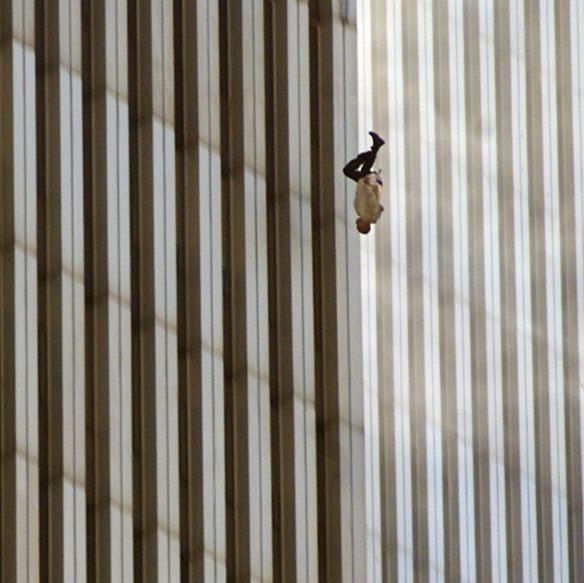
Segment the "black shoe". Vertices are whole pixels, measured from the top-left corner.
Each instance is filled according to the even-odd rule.
[[[371,150],[376,152],[385,142],[376,132],[370,130],[369,134],[372,138],[373,140],[373,144],[371,148]]]

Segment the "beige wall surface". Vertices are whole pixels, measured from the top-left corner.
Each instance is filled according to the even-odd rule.
[[[582,168],[583,7],[581,1],[543,1],[371,0],[369,21],[361,20],[360,32],[371,40],[365,51],[371,81],[359,100],[364,132],[372,126],[389,142],[377,162],[385,171],[387,213],[376,228],[374,258],[377,337],[380,472],[379,491],[381,514],[367,519],[377,553],[369,559],[380,581],[583,581],[582,418],[584,379],[584,230]],[[368,475],[373,474],[377,458],[368,456]]]
[[[142,581],[407,582],[411,581],[584,582],[582,446],[584,411],[584,3],[570,0],[0,0],[0,578],[1,582]],[[352,184],[341,171],[347,161],[368,146],[370,128],[387,140],[375,165],[383,171],[385,212],[367,237],[356,233]]]

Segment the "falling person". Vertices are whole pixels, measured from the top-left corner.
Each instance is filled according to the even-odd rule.
[[[374,131],[369,132],[373,140],[373,144],[370,149],[361,153],[344,167],[343,171],[346,176],[357,182],[357,188],[354,207],[358,215],[356,222],[357,229],[362,234],[367,234],[370,230],[370,225],[376,222],[384,209],[380,202],[383,185],[379,171],[373,170],[377,152],[385,142]]]

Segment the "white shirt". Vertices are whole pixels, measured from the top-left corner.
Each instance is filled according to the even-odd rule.
[[[384,209],[380,202],[382,190],[382,182],[378,172],[373,172],[358,180],[356,195],[354,202],[354,207],[357,213],[364,223],[375,223],[379,218]]]

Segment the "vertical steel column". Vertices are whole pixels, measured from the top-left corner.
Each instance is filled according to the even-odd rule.
[[[237,2],[220,2],[222,166],[223,186],[223,262],[225,273],[224,298],[226,513],[227,581],[272,579],[270,422],[268,315],[265,118],[264,95],[264,3],[259,0],[242,0]]]
[[[356,88],[356,11],[354,2],[311,2],[311,15],[314,20],[311,67],[312,129],[313,201],[314,278],[318,497],[319,507],[319,577],[321,581],[358,581],[366,571],[366,539],[361,324],[360,301],[360,247],[352,210],[353,188],[342,173],[345,162],[356,154],[357,141]]]
[[[12,0],[1,0],[0,11],[3,16],[0,20],[0,85],[3,89],[0,93],[0,121],[3,129],[0,139],[0,242],[0,319],[2,323],[0,333],[0,432],[0,579],[8,581],[16,581],[18,572],[17,517],[17,491],[16,450],[17,446],[16,429],[17,418],[16,413],[15,308],[15,253],[14,128],[13,67],[13,11]]]
[[[316,461],[314,391],[314,336],[312,284],[312,244],[309,74],[310,70],[309,7],[307,2],[292,0],[281,2],[267,2],[266,27],[266,53],[270,58],[266,68],[266,88],[269,94],[269,124],[266,136],[268,147],[268,196],[270,213],[268,247],[270,255],[271,309],[270,319],[272,418],[272,462],[274,518],[274,563],[278,568],[274,575],[277,581],[316,580],[317,573]]]
[[[103,3],[83,0],[82,9],[83,151],[84,197],[85,304],[86,314],[85,347],[86,381],[86,477],[87,499],[87,580],[93,582],[108,583],[112,578],[111,544],[110,441],[110,394],[108,268],[108,212],[106,89],[106,32],[105,9]]]
[[[37,0],[35,7],[36,56],[37,172],[38,309],[39,391],[39,512],[40,534],[40,581],[64,581],[63,454],[63,381],[62,358],[62,275],[61,252],[61,194],[60,101],[59,0]]]
[[[150,0],[128,2],[128,69],[130,200],[132,343],[132,405],[134,542],[134,579],[138,582],[158,580],[157,503],[157,454],[155,335],[154,259],[153,145],[152,16]]]

